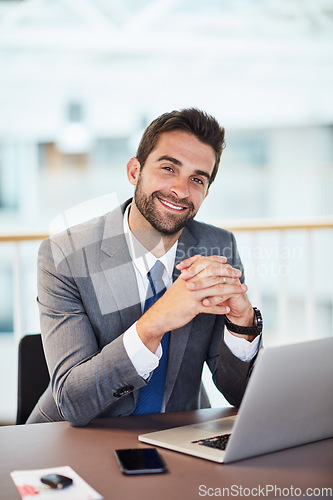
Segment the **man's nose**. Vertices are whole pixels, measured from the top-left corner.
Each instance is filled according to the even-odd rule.
[[[189,197],[189,192],[188,181],[187,179],[183,179],[179,177],[175,178],[174,178],[170,189],[174,196],[175,196],[180,199]]]

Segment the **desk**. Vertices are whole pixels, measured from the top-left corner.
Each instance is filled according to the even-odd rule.
[[[226,466],[163,449],[159,449],[167,464],[169,473],[163,475],[126,477],[121,474],[113,453],[116,448],[145,447],[136,438],[141,433],[217,418],[235,413],[234,409],[207,409],[199,411],[102,419],[97,419],[85,428],[73,428],[66,422],[35,424],[27,426],[12,426],[0,428],[0,498],[4,500],[19,500],[20,497],[10,475],[12,470],[32,469],[61,466],[66,465],[70,466],[107,500],[130,499],[147,500],[154,499],[189,500],[212,496],[224,488],[230,488],[229,497],[241,496],[249,498],[260,497],[255,489],[253,495],[241,488],[256,488],[271,485],[274,489],[266,498],[292,497],[285,488],[300,488],[304,494],[307,488],[333,488],[333,438],[241,461]]]

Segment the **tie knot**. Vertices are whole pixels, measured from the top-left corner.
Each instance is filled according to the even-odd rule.
[[[162,277],[165,267],[161,261],[157,260],[153,267],[152,268],[149,273],[154,285],[155,291],[156,294],[160,292],[164,287],[165,286]]]

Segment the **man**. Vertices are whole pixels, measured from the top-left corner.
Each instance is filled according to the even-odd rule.
[[[224,143],[224,131],[214,118],[196,109],[186,109],[165,114],[153,121],[144,134],[135,157],[128,162],[127,173],[130,183],[135,187],[134,198],[109,214],[72,228],[43,242],[39,254],[38,300],[40,309],[42,338],[51,378],[50,385],[28,419],[28,423],[60,420],[64,419],[78,426],[86,425],[95,417],[196,409],[203,406],[201,376],[205,360],[212,373],[214,382],[232,405],[239,406],[260,341],[261,325],[260,312],[252,307],[247,297],[242,266],[232,233],[193,220],[216,175]],[[159,267],[159,277],[155,276]]]

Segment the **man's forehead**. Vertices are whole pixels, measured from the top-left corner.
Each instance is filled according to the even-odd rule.
[[[158,136],[154,149],[155,149],[160,146],[161,143],[166,143],[170,144],[175,143],[180,143],[185,140],[192,140],[199,141],[199,140],[193,133],[182,130],[177,129],[175,130],[167,131],[163,132]]]
[[[156,153],[162,153],[171,156],[169,153],[176,151],[179,155],[186,154],[186,152],[194,152],[201,155],[206,161],[211,162],[214,166],[215,162],[215,152],[212,146],[203,142],[193,134],[189,132],[181,130],[174,130],[161,133],[153,149],[150,154]]]

